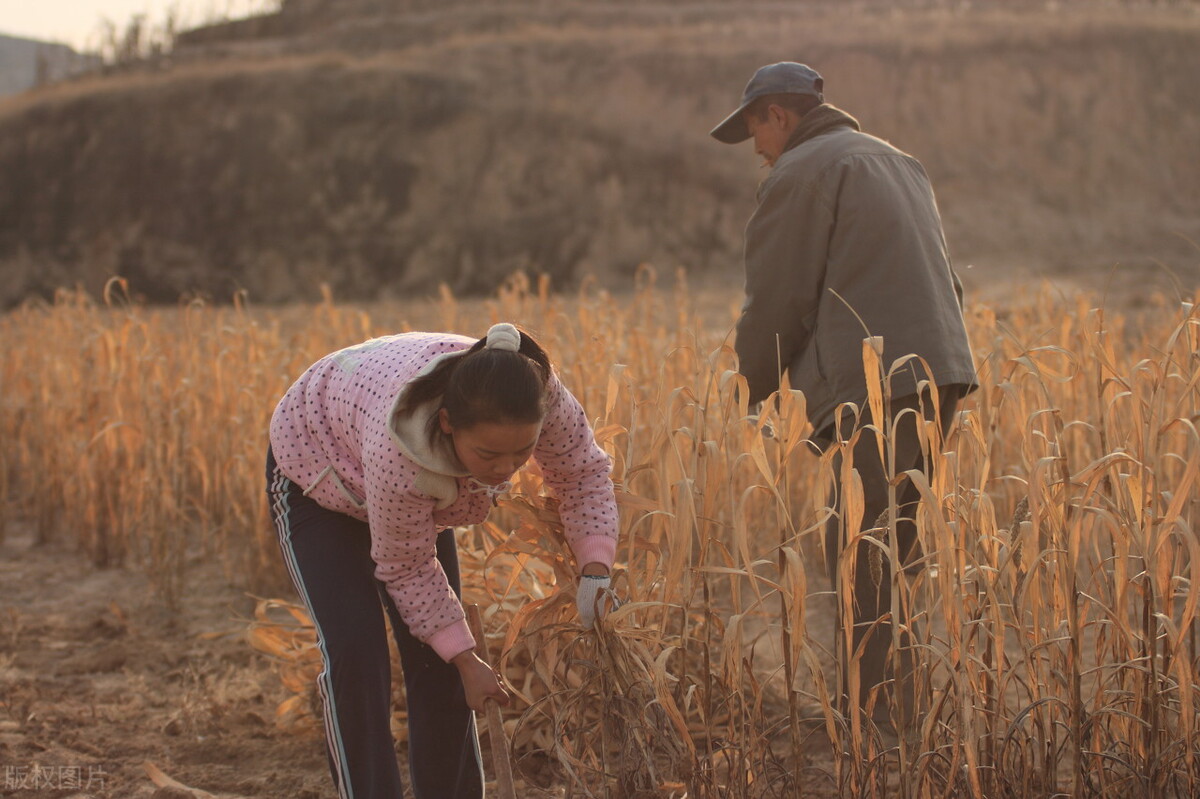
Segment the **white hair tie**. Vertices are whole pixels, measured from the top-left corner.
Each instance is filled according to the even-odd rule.
[[[485,348],[490,349],[503,350],[515,352],[519,351],[521,342],[520,333],[516,327],[509,323],[499,323],[494,325],[487,331]]]

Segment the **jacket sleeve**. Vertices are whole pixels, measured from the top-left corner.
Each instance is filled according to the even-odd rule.
[[[415,471],[398,453],[389,458],[382,453],[377,457],[365,457],[364,480],[371,538],[371,557],[376,565],[375,576],[384,584],[400,615],[416,638],[428,644],[446,661],[474,646],[461,603],[452,590],[436,554],[436,541],[439,530],[433,519],[435,500],[411,488]]]
[[[575,555],[578,568],[595,561],[611,568],[614,562],[618,535],[618,516],[609,457],[597,443],[584,411],[575,397],[553,375],[550,387],[549,407],[534,453],[545,480],[559,501],[559,510],[567,540]]]
[[[832,205],[817,186],[803,180],[786,164],[778,164],[760,188],[758,207],[748,223],[745,236],[745,297],[737,328],[735,346],[742,374],[747,378],[751,404],[759,402],[778,389],[782,372],[807,343],[812,331],[823,281],[834,217]]]

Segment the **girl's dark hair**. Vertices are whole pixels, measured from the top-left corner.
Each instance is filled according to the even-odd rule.
[[[543,348],[525,331],[520,330],[519,351],[486,348],[486,336],[460,355],[444,358],[431,372],[416,379],[409,384],[396,413],[406,414],[427,403],[441,398],[441,407],[447,409],[450,425],[456,428],[468,429],[480,423],[534,423],[542,420],[547,410],[547,388],[552,371],[550,360]],[[437,413],[429,420],[431,436],[439,430]]]

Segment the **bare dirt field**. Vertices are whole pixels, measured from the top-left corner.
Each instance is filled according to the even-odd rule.
[[[0,780],[0,796],[117,798],[206,796],[295,797],[312,799],[333,795],[320,741],[277,731],[273,719],[284,691],[266,658],[247,646],[244,634],[255,600],[229,585],[217,570],[198,563],[180,614],[168,613],[153,596],[143,573],[122,569],[94,569],[80,562],[68,545],[36,545],[29,532],[11,523],[0,551]],[[145,767],[147,761],[181,784],[202,789],[192,793],[177,788],[156,786]]]

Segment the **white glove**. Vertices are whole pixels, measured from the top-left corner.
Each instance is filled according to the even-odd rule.
[[[776,437],[773,425],[769,422],[762,423],[760,420],[763,412],[763,402],[759,402],[750,408],[750,412],[747,419],[757,426],[761,425],[761,434],[764,439],[773,439]]]
[[[581,622],[585,629],[592,629],[597,613],[597,606],[602,609],[601,615],[611,609],[617,607],[617,602],[610,594],[611,576],[598,576],[580,575],[576,599],[577,607]]]

